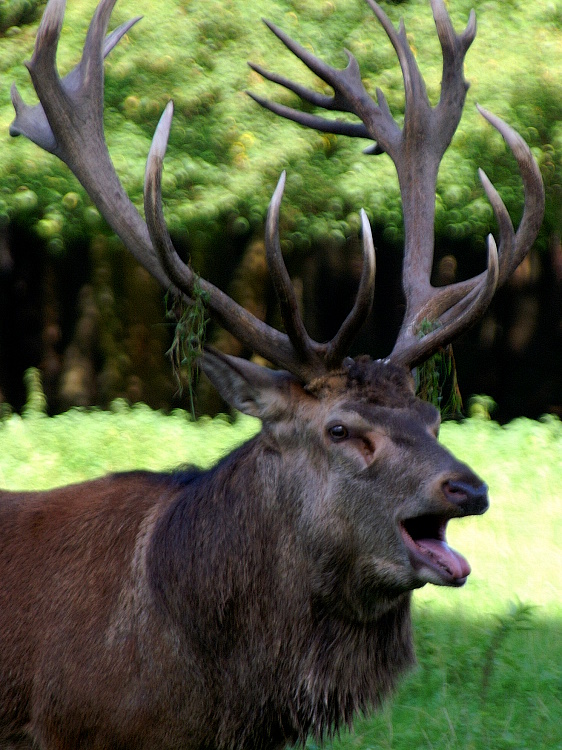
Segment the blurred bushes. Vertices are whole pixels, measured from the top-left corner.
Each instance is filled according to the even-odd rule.
[[[250,245],[263,235],[263,223],[270,196],[282,169],[289,171],[281,219],[283,249],[292,277],[302,281],[305,320],[313,336],[326,339],[347,313],[354,292],[359,208],[365,207],[373,226],[377,249],[378,281],[375,316],[382,322],[365,327],[359,346],[377,357],[386,354],[402,303],[396,281],[404,228],[395,169],[387,156],[363,156],[367,141],[320,134],[276,117],[245,96],[245,89],[299,107],[296,96],[264,80],[247,66],[247,59],[319,90],[328,90],[260,22],[264,15],[332,66],[345,66],[344,46],[358,58],[366,88],[373,95],[379,86],[399,121],[404,107],[403,83],[395,52],[367,4],[361,0],[165,0],[161,2],[119,0],[114,9],[111,29],[139,12],[144,15],[106,60],[105,124],[110,152],[124,185],[141,212],[144,166],[154,129],[167,101],[174,99],[175,113],[162,183],[166,216],[174,241],[198,272],[227,290]],[[562,19],[558,2],[452,0],[447,5],[457,32],[463,29],[474,4],[479,32],[466,60],[466,77],[471,83],[463,120],[440,169],[436,206],[436,277],[443,259],[456,279],[481,271],[485,261],[485,236],[495,229],[495,218],[476,174],[480,165],[495,183],[516,224],[522,212],[522,188],[515,161],[498,134],[476,113],[476,101],[505,119],[527,139],[542,169],[547,195],[546,218],[524,283],[516,280],[513,293],[501,290],[500,311],[492,311],[468,347],[455,347],[459,369],[469,362],[473,378],[459,381],[463,391],[491,393],[500,405],[514,384],[519,384],[508,415],[560,409],[562,249],[559,239],[562,229],[562,60],[558,51]],[[131,272],[99,215],[65,165],[22,138],[9,138],[7,129],[14,116],[8,89],[13,81],[29,104],[35,99],[23,61],[31,57],[38,20],[31,13],[40,3],[0,1],[0,18],[16,18],[16,8],[27,9],[0,41],[0,296],[0,402],[8,396],[6,369],[18,367],[14,382],[20,382],[24,368],[36,365],[55,382],[61,401],[50,409],[65,408],[60,374],[66,367],[86,373],[79,385],[69,375],[70,403],[107,403],[117,395],[135,393],[156,406],[166,403],[171,386],[161,354],[165,344],[145,310],[147,295],[139,295],[122,274]],[[441,56],[428,0],[381,3],[396,26],[402,17],[433,103],[439,98]],[[62,76],[77,63],[96,0],[73,0],[68,6],[57,59]],[[94,294],[95,308],[88,348],[83,341],[84,300]],[[543,385],[518,369],[541,362]],[[271,322],[276,322],[270,298],[259,300]],[[16,331],[22,360],[14,366]],[[531,393],[539,394],[529,407],[522,405]],[[32,286],[29,269],[42,273]],[[26,334],[35,324],[33,348]],[[70,345],[74,346],[74,366],[68,363]],[[138,377],[143,386],[126,386]]]
[[[0,0],[0,35],[10,31],[15,32],[14,27],[31,22],[37,17],[40,9],[45,4],[45,0]]]
[[[157,5],[141,0],[133,6],[122,0],[114,10],[114,25],[138,11],[146,15],[107,60],[106,100],[108,140],[119,172],[134,201],[140,206],[144,163],[158,115],[171,97],[175,102],[175,115],[165,171],[164,190],[170,229],[187,233],[202,253],[211,248],[229,221],[249,232],[261,224],[273,186],[281,169],[288,167],[289,177],[283,215],[291,240],[306,247],[306,238],[357,231],[352,216],[364,205],[372,220],[387,228],[389,239],[400,240],[402,219],[394,169],[385,155],[374,159],[360,154],[367,142],[324,135],[275,118],[244,95],[246,88],[293,105],[296,97],[266,82],[245,65],[248,59],[312,85],[319,84],[259,22],[264,13],[300,41],[333,65],[345,65],[344,45],[358,57],[368,91],[381,87],[398,118],[403,107],[403,85],[395,54],[366,3],[279,0],[275,5],[261,0],[249,6],[241,0],[222,0],[213,2],[169,0]],[[469,240],[480,246],[494,221],[477,178],[477,167],[482,165],[495,181],[511,210],[520,214],[521,188],[515,165],[499,136],[476,114],[475,99],[502,116],[527,138],[544,170],[549,206],[545,235],[559,224],[560,182],[561,60],[556,48],[560,21],[553,4],[513,2],[507,15],[504,3],[475,3],[480,29],[467,60],[467,77],[472,83],[463,122],[442,167],[437,204],[437,231],[444,239]],[[68,236],[99,231],[99,223],[66,168],[31,145],[2,136],[3,159],[0,168],[0,214],[11,218],[23,214],[54,252],[62,252]],[[424,0],[385,4],[394,23],[404,15],[409,37],[427,81],[431,99],[437,101],[441,62],[429,4]],[[25,93],[30,92],[22,62],[31,55],[33,28],[2,41],[2,79],[5,83],[1,112],[3,127],[13,117],[6,95],[7,84],[14,79]],[[94,2],[79,0],[69,5],[59,56],[64,70],[76,62]],[[24,21],[35,2],[1,3],[0,19],[13,17],[19,7]],[[458,31],[466,24],[470,3],[456,0],[449,8]]]

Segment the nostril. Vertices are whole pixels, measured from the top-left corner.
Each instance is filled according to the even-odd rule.
[[[458,506],[468,514],[479,514],[484,512],[488,507],[488,493],[486,483],[481,483],[475,486],[469,482],[458,480],[448,480],[442,484],[443,493],[448,501]]]
[[[443,491],[446,497],[450,502],[457,503],[461,503],[467,499],[468,495],[466,491],[466,484],[458,482],[448,481],[443,484]]]

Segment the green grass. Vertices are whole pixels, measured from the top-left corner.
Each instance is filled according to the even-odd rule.
[[[21,417],[15,414],[0,422],[0,487],[7,489],[44,489],[97,477],[109,472],[142,468],[152,470],[171,469],[189,462],[206,468],[254,434],[259,428],[258,421],[241,415],[234,426],[227,417],[203,418],[194,423],[187,412],[177,410],[167,416],[140,404],[131,408],[121,401],[115,401],[110,411],[74,409],[52,418],[37,414]]]
[[[562,746],[562,585],[560,545],[562,522],[559,499],[562,482],[562,423],[553,419],[538,422],[522,419],[503,427],[482,419],[470,419],[461,424],[446,423],[442,429],[441,441],[482,475],[490,485],[491,509],[485,516],[451,523],[448,540],[468,557],[474,570],[463,590],[426,587],[415,594],[414,618],[419,667],[404,680],[398,693],[377,716],[358,720],[352,733],[344,733],[332,743],[333,750],[462,750],[559,750]],[[4,488],[44,488],[129,468],[160,469],[191,462],[207,466],[256,432],[257,421],[241,416],[233,425],[224,417],[194,422],[181,410],[167,416],[143,406],[130,408],[118,401],[111,412],[74,410],[51,419],[32,409],[23,417],[13,415],[0,422],[0,486]]]

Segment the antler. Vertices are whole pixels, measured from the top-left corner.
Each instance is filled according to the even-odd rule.
[[[161,195],[161,174],[174,107],[169,103],[156,130],[148,159],[145,181],[145,222],[129,199],[116,174],[105,141],[103,127],[103,60],[139,18],[134,18],[105,37],[110,16],[116,0],[101,0],[92,18],[80,63],[64,78],[59,78],[56,66],[56,54],[64,17],[65,0],[49,0],[38,31],[34,53],[28,67],[40,103],[32,107],[25,104],[14,85],[11,96],[17,115],[9,131],[13,135],[22,134],[66,163],[81,183],[104,218],[140,263],[165,287],[191,300],[197,277],[189,266],[182,262],[174,249],[164,222]],[[297,300],[282,258],[278,233],[280,204],[285,180],[283,173],[271,202],[266,226],[266,251],[287,334],[281,333],[252,315],[211,283],[199,278],[197,282],[207,297],[209,310],[219,323],[246,346],[279,366],[288,370],[305,382],[341,364],[351,340],[370,312],[374,293],[375,256],[369,223],[364,211],[362,217],[364,266],[358,294],[352,311],[332,341],[327,344],[319,344],[308,337],[298,310]]]
[[[406,299],[405,317],[390,359],[413,368],[471,325],[485,310],[498,286],[504,282],[525,256],[537,235],[544,211],[544,189],[538,167],[523,139],[501,120],[479,107],[481,114],[501,133],[517,160],[525,191],[524,215],[516,233],[502,199],[481,169],[480,178],[499,225],[499,253],[491,234],[488,240],[488,270],[470,280],[435,289],[430,283],[434,245],[435,192],[439,165],[460,120],[468,86],[463,76],[464,58],[476,34],[475,14],[472,10],[466,30],[457,36],[442,0],[430,0],[443,58],[441,97],[435,108],[429,103],[425,84],[408,43],[405,27],[401,20],[398,32],[375,0],[367,0],[394,47],[402,69],[405,91],[405,108],[403,129],[393,118],[383,93],[377,88],[377,103],[365,92],[357,60],[346,50],[349,65],[343,70],[333,68],[317,58],[269,21],[264,22],[282,42],[318,76],[333,88],[334,96],[322,95],[255,65],[250,66],[266,78],[292,91],[305,101],[321,108],[352,113],[360,119],[361,123],[347,123],[302,112],[249,94],[260,104],[273,112],[303,125],[326,132],[374,139],[375,145],[365,153],[388,153],[396,167],[403,205],[405,240],[403,271],[403,287]],[[430,332],[423,335],[424,323],[429,323]]]
[[[320,374],[324,374],[342,361],[350,342],[371,310],[374,292],[375,256],[370,226],[365,211],[361,211],[363,238],[363,270],[354,307],[336,335],[329,344],[320,344],[309,338],[301,318],[295,293],[282,257],[279,238],[279,211],[285,183],[285,172],[283,172],[271,200],[266,221],[266,252],[271,278],[279,300],[283,322],[287,333],[283,334],[260,321],[207,281],[199,279],[200,286],[211,298],[210,306],[217,321],[244,343],[271,361],[287,369],[305,382]],[[188,294],[192,293],[195,277],[191,268],[180,259],[173,246],[164,220],[161,191],[162,167],[172,119],[173,105],[169,102],[156,130],[148,158],[145,179],[145,210],[150,236],[163,268],[177,287]]]

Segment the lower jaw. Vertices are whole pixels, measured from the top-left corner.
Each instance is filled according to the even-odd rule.
[[[423,586],[429,583],[438,586],[459,588],[465,585],[468,575],[456,577],[449,571],[436,565],[434,566],[416,560],[412,567],[415,572],[415,576],[419,581],[419,587]]]

